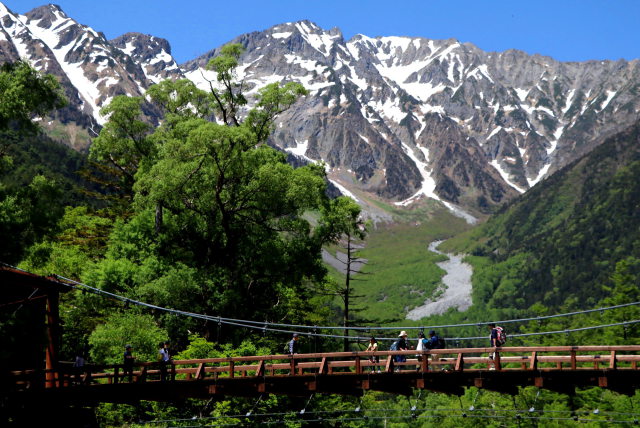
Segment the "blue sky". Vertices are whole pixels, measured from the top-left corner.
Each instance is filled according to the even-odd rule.
[[[309,19],[325,29],[339,27],[347,39],[359,33],[369,36],[416,36],[434,39],[455,38],[463,42],[470,42],[487,51],[500,51],[512,48],[545,55],[564,61],[581,61],[593,59],[640,59],[640,0],[557,0],[553,1],[483,0],[408,0],[395,2],[375,0],[361,1],[309,0],[242,0],[233,2],[214,0],[109,0],[102,2],[91,0],[55,0],[71,18],[113,38],[130,31],[146,33],[165,38],[170,42],[174,56],[179,63],[194,58],[240,34],[262,30],[280,23]],[[23,13],[44,4],[46,0],[0,0],[14,12]]]

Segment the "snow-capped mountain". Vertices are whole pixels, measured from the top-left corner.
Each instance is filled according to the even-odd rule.
[[[15,14],[0,3],[0,61],[13,61],[20,58],[27,59],[36,69],[59,76],[70,105],[54,117],[68,127],[86,129],[87,140],[71,144],[81,149],[89,144],[88,138],[96,135],[105,119],[99,112],[114,96],[125,94],[133,96],[142,95],[155,79],[171,75],[171,66],[178,68],[173,59],[167,60],[166,41],[158,40],[157,46],[148,46],[147,51],[157,50],[158,62],[147,53],[144,57],[150,63],[145,67],[131,57],[137,55],[134,40],[120,48],[118,39],[112,42],[108,41],[104,35],[71,19],[57,5],[48,5],[37,8],[24,15]],[[161,63],[166,70],[155,71],[152,65]]]
[[[327,162],[333,183],[356,197],[365,194],[406,205],[424,195],[482,213],[531,187],[544,177],[595,147],[602,139],[637,120],[640,109],[640,61],[596,61],[569,64],[517,51],[485,52],[472,45],[456,41],[401,37],[370,38],[359,34],[346,42],[337,28],[327,31],[308,21],[278,25],[264,31],[245,34],[232,41],[246,46],[237,75],[244,81],[249,95],[270,82],[300,81],[311,92],[279,118],[270,143],[307,160]],[[216,75],[205,68],[208,60],[219,52],[219,48],[179,66],[173,60],[167,40],[131,32],[108,42],[101,34],[70,19],[55,5],[42,6],[20,17],[0,5],[0,60],[29,59],[37,68],[60,76],[74,107],[86,121],[104,123],[98,111],[116,94],[140,95],[152,84],[164,79],[189,78],[206,91]]]
[[[255,88],[274,81],[297,80],[311,90],[311,96],[283,115],[272,138],[274,144],[315,160],[324,160],[333,168],[333,176],[347,187],[367,190],[388,199],[406,203],[423,194],[483,210],[527,189],[551,172],[594,147],[601,138],[638,119],[640,71],[639,61],[595,61],[583,63],[562,63],[549,58],[517,51],[485,52],[470,44],[462,44],[454,40],[433,40],[403,37],[380,37],[375,39],[359,35],[346,42],[337,28],[326,31],[307,21],[279,25],[265,31],[243,35],[235,40],[247,47],[238,75]],[[188,78],[202,84],[214,78],[203,66],[219,51],[213,50],[202,57],[182,65]]]

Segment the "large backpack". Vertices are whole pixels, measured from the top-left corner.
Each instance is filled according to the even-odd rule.
[[[399,341],[397,340],[393,342],[390,347],[389,350],[396,351],[398,350],[398,343]]]
[[[495,327],[497,334],[496,345],[499,346],[504,346],[505,343],[506,345],[507,337],[506,332],[503,327],[496,326],[498,327]]]
[[[445,338],[442,336],[438,335],[438,338],[437,349],[446,349],[447,345],[446,344]]]

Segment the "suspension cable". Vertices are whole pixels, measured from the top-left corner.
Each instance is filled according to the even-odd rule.
[[[103,290],[57,274],[53,274],[61,283],[74,289],[81,289],[122,302],[177,315],[190,317],[207,321],[214,321],[222,324],[251,329],[290,334],[295,333],[312,337],[320,337],[342,339],[346,338],[356,340],[367,340],[369,336],[350,336],[303,331],[319,329],[326,330],[344,329],[344,326],[312,326],[237,319],[196,313],[163,307],[140,301]],[[624,304],[553,315],[497,321],[492,322],[498,324],[503,324],[541,320],[611,310],[626,307],[640,305],[640,301]],[[570,329],[541,332],[510,334],[509,337],[524,337],[567,333],[620,326],[625,326],[640,323],[640,320],[629,320],[629,321]],[[424,329],[424,327],[403,326],[385,327],[363,327],[353,326],[348,329],[354,331],[367,332],[371,330],[387,331],[392,330],[409,330]],[[432,326],[429,329],[444,328],[454,328],[486,325],[488,322],[480,323],[467,323]],[[477,340],[486,339],[485,335],[473,337],[456,337],[446,338],[450,341]],[[1,265],[27,273],[31,273],[22,269],[0,262]],[[382,337],[378,339],[385,341],[391,341],[396,339]]]

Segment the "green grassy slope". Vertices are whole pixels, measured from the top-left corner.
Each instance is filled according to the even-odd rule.
[[[434,264],[447,258],[428,251],[427,247],[431,241],[445,239],[470,227],[461,219],[452,215],[445,209],[437,207],[432,203],[424,204],[408,209],[401,209],[389,206],[385,207],[394,215],[395,222],[384,224],[379,223],[369,232],[365,248],[356,255],[367,260],[361,274],[356,274],[352,283],[355,296],[361,296],[354,299],[353,308],[357,310],[355,323],[367,321],[377,324],[404,320],[405,315],[408,310],[421,304],[435,292],[445,271]],[[333,269],[331,274],[336,281],[344,282],[344,276]]]

